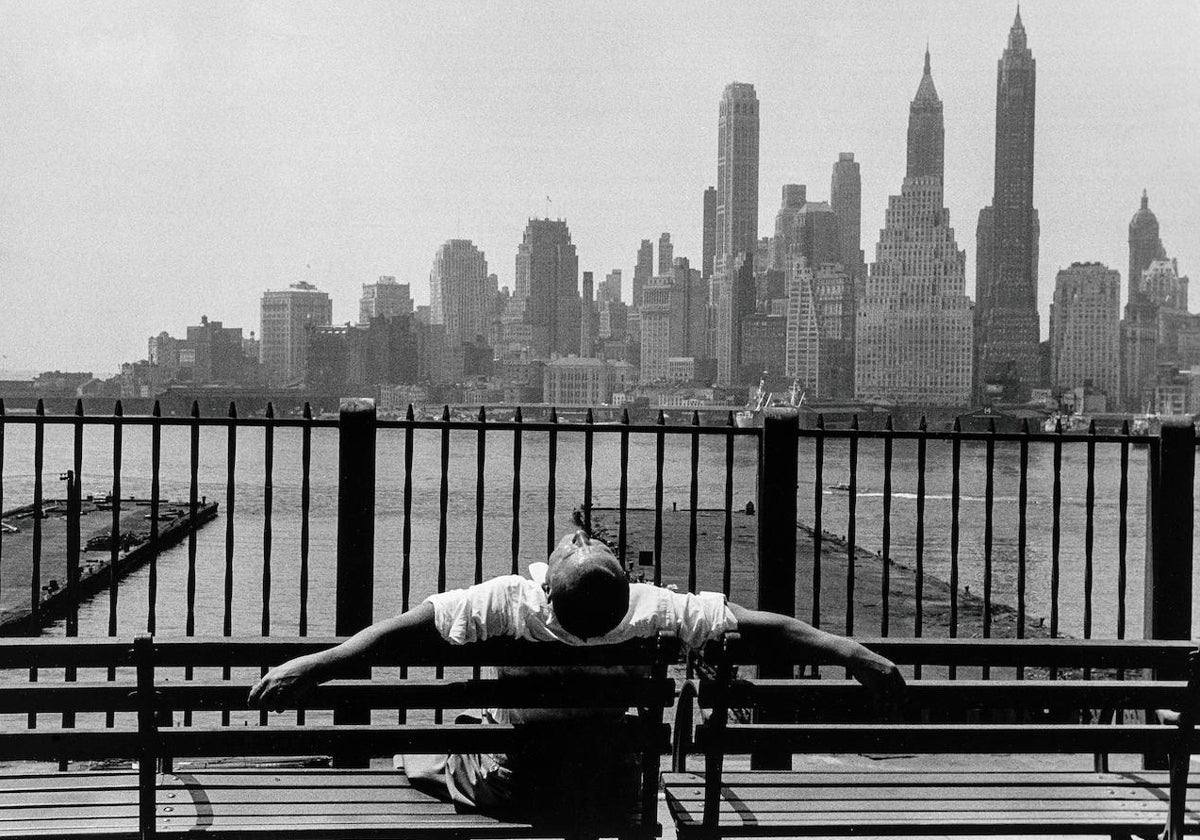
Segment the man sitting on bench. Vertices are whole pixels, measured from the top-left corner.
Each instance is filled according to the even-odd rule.
[[[580,528],[562,538],[546,563],[531,564],[531,578],[506,574],[467,588],[436,594],[405,613],[375,623],[331,649],[293,659],[269,671],[250,691],[250,705],[278,711],[297,705],[313,686],[337,675],[374,650],[425,644],[441,639],[456,645],[502,637],[580,645],[615,644],[669,630],[693,650],[729,631],[738,631],[745,643],[783,648],[844,667],[882,701],[893,701],[905,682],[895,664],[851,639],[824,632],[794,618],[739,606],[718,593],[682,593],[645,583],[631,583],[609,547]],[[513,800],[532,788],[521,785],[519,767],[550,779],[575,774],[569,750],[560,742],[539,753],[532,762],[491,755],[404,756],[405,770],[411,780],[433,782],[456,801],[491,811],[521,806]],[[587,727],[578,717],[620,719],[626,710],[583,710],[552,712],[558,719],[569,718],[582,736]],[[519,710],[489,709],[482,714],[492,723],[531,723],[534,717]],[[550,755],[565,762],[558,768],[547,766]],[[536,719],[544,722],[545,710]]]

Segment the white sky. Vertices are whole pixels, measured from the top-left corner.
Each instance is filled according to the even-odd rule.
[[[164,329],[178,335],[202,315],[257,332],[261,291],[306,278],[334,296],[334,321],[356,320],[360,284],[393,273],[426,303],[433,252],[448,237],[471,238],[504,284],[511,284],[516,248],[529,215],[566,217],[584,270],[632,269],[639,240],[671,231],[676,254],[700,262],[702,190],[715,181],[717,106],[726,82],[755,83],[761,104],[760,233],[770,232],[784,182],[806,183],[810,199],[828,198],[830,170],[839,151],[855,151],[863,176],[863,247],[871,260],[888,195],[900,191],[908,104],[916,90],[927,38],[936,85],[945,104],[947,201],[973,289],[975,216],[992,194],[996,66],[1016,8],[1013,2],[551,3],[0,2],[0,368],[115,370],[120,362],[144,357],[147,337]],[[1057,270],[1075,260],[1101,260],[1126,275],[1128,223],[1146,186],[1169,254],[1200,280],[1200,3],[1025,1],[1020,9],[1038,66],[1035,202],[1041,214],[1040,304],[1044,320]]]

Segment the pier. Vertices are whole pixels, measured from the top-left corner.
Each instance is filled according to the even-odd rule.
[[[45,499],[40,506],[40,523],[35,504],[25,505],[0,514],[4,535],[3,564],[0,568],[0,635],[35,635],[44,625],[67,614],[71,606],[109,587],[113,573],[118,580],[148,562],[154,555],[186,538],[189,532],[216,518],[218,503],[204,499],[198,503],[194,518],[187,502],[158,502],[158,529],[152,529],[152,502],[148,499],[129,498],[118,501],[119,526],[113,547],[113,500],[109,497],[86,496],[79,501],[78,579],[70,584],[71,541],[70,499]],[[38,600],[35,611],[30,581],[37,581]]]

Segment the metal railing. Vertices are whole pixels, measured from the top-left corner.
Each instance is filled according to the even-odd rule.
[[[405,610],[419,593],[478,580],[542,553],[539,530],[548,553],[576,504],[589,523],[608,528],[623,564],[647,558],[646,578],[664,584],[664,557],[679,560],[671,575],[689,591],[707,583],[769,609],[795,614],[803,595],[811,623],[850,633],[876,633],[861,614],[864,563],[876,566],[880,589],[875,593],[879,635],[927,635],[931,551],[946,553],[947,635],[996,632],[998,565],[1015,578],[1013,636],[1024,637],[1030,616],[1030,557],[1047,542],[1048,636],[1061,634],[1063,603],[1082,606],[1072,631],[1090,639],[1097,631],[1096,579],[1099,560],[1115,561],[1115,623],[1101,632],[1120,638],[1139,634],[1129,610],[1132,572],[1144,577],[1143,634],[1162,639],[1190,635],[1195,437],[1191,424],[1165,424],[1161,436],[1086,433],[907,430],[847,428],[800,428],[794,410],[767,409],[763,428],[736,428],[731,414],[709,427],[693,412],[688,425],[668,425],[661,411],[652,423],[614,422],[561,422],[552,408],[545,419],[501,418],[482,409],[472,420],[415,418],[378,419],[369,403],[349,401],[338,418],[277,417],[269,405],[264,416],[201,417],[196,405],[188,417],[124,416],[119,402],[111,415],[58,415],[5,413],[0,402],[0,511],[16,483],[18,501],[40,512],[46,502],[47,432],[61,436],[57,465],[69,458],[65,587],[78,587],[82,552],[78,523],[85,467],[109,480],[110,532],[117,535],[133,505],[121,497],[132,486],[149,486],[144,628],[161,633],[165,609],[183,635],[195,635],[216,609],[224,636],[246,631],[246,593],[257,595],[255,622],[261,635],[314,629],[313,593],[334,601],[332,629],[344,635],[370,622],[383,601]],[[175,488],[186,488],[186,511],[194,523],[211,490],[225,509],[217,601],[201,590],[201,539],[195,527],[187,532],[182,587],[163,586],[159,518],[164,501],[164,432]],[[43,625],[43,518],[31,517],[29,580],[17,584],[0,535],[0,597],[28,583],[28,633]],[[83,633],[116,635],[123,605],[119,575],[109,572],[102,595],[107,614]],[[998,475],[1002,467],[1017,489],[1005,503],[1016,540],[998,549]],[[321,540],[336,527],[336,549],[314,554],[314,504],[324,506],[336,499],[336,524],[320,519]],[[735,497],[754,492],[758,509],[750,529],[757,560],[743,556],[746,536]],[[964,515],[964,471],[972,464],[983,485],[975,520]],[[901,622],[892,592],[901,574],[912,579],[912,623]],[[1081,523],[1068,524],[1063,480],[1084,486]],[[811,569],[797,569],[797,522],[811,527]],[[964,555],[979,553],[981,596],[967,597]],[[452,566],[452,544],[470,527],[474,536],[465,567]],[[1097,466],[1098,449],[1116,458],[1116,498],[1103,498],[1097,483],[1112,485],[1112,469]],[[67,598],[62,632],[80,634],[78,599]],[[1145,496],[1135,505],[1137,490],[1131,452],[1145,453]],[[314,434],[337,445],[336,486],[328,446],[319,447],[323,465],[314,467]],[[1079,575],[1062,564],[1076,537],[1083,543]],[[1050,476],[1048,507],[1035,505],[1033,484]],[[247,575],[244,545],[261,556],[260,575]],[[865,466],[880,485],[864,511]],[[119,539],[109,539],[108,565],[115,570],[123,554]],[[85,457],[85,446],[111,458],[107,473]],[[673,504],[669,521],[666,495],[685,496],[683,525]],[[144,454],[133,453],[125,436],[149,435]],[[1131,553],[1130,533],[1145,533],[1145,554]],[[1031,470],[1031,451],[1050,454],[1045,470]],[[123,462],[146,457],[132,484]],[[826,603],[831,590],[845,601],[841,616]],[[753,565],[754,592],[735,581]],[[245,534],[245,521],[261,522],[261,539]],[[838,557],[845,565],[837,587],[829,576]],[[416,544],[417,529],[436,529],[436,538]],[[929,491],[939,469],[949,493]],[[224,435],[222,459],[211,442],[201,435]],[[1117,532],[1097,551],[1098,529],[1113,530]],[[285,457],[292,466],[283,485],[277,480]],[[912,460],[902,473],[894,466],[899,453]],[[839,538],[828,529],[843,520],[846,534]],[[897,514],[899,493],[913,511]],[[979,625],[964,623],[968,605]],[[33,473],[13,479],[27,462]],[[1074,460],[1064,476],[1064,452]],[[862,546],[877,547],[874,561]]]

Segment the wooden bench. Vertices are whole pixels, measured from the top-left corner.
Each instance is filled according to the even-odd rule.
[[[0,669],[44,669],[38,682],[10,679],[0,683],[0,714],[20,713],[19,729],[11,720],[0,734],[0,759],[9,762],[74,762],[123,758],[135,761],[134,770],[9,768],[0,773],[0,837],[181,838],[185,836],[323,838],[613,836],[647,839],[661,834],[657,813],[659,759],[669,746],[663,710],[674,703],[674,684],[666,670],[679,654],[674,638],[663,637],[614,646],[576,648],[544,643],[487,643],[457,647],[435,644],[377,661],[373,679],[336,680],[319,687],[306,703],[302,724],[296,712],[271,717],[267,726],[245,708],[248,689],[264,667],[331,645],[337,640],[225,639],[143,639],[131,643],[70,639],[0,640]],[[403,772],[390,769],[394,753],[511,752],[530,743],[529,733],[508,725],[462,725],[436,711],[484,706],[524,708],[638,708],[638,715],[625,730],[624,754],[639,754],[637,802],[627,811],[588,801],[587,784],[562,784],[556,793],[577,797],[549,816],[503,818],[459,807],[409,784]],[[616,666],[624,676],[479,676],[480,666]],[[335,756],[334,766],[304,767],[296,757]],[[90,678],[64,683],[62,668],[87,668]],[[38,712],[36,728],[25,729],[25,713]],[[388,757],[383,768],[366,766],[368,757]],[[572,734],[588,729],[576,722],[569,727]]]
[[[1192,715],[1200,699],[1200,667],[1193,642],[1032,640],[866,640],[869,646],[901,665],[920,665],[923,679],[910,679],[901,720],[872,710],[868,693],[838,668],[822,667],[820,679],[739,679],[733,675],[737,665],[796,665],[748,650],[734,634],[722,644],[710,646],[704,658],[716,671],[685,690],[676,722],[675,771],[662,776],[667,800],[679,837],[891,835],[1080,834],[1152,837],[1165,827],[1169,840],[1200,831],[1200,816],[1187,808],[1188,767],[1195,744]],[[772,751],[790,768],[793,754],[865,754],[871,756],[969,756],[935,767],[921,761],[917,769],[854,769],[827,763],[817,769],[730,772],[722,766],[727,756]],[[1050,764],[1062,767],[1064,754],[1093,754],[1092,769],[999,769],[998,754],[1055,754]],[[1109,772],[1107,754],[1170,754],[1170,771]],[[686,772],[691,696],[712,713],[695,731],[694,746],[704,752],[703,772]],[[1153,709],[1180,709],[1168,724],[1127,722],[1123,710],[1137,710],[1155,721]],[[790,723],[728,723],[729,709],[756,709],[756,716]],[[1079,710],[1107,710],[1100,724],[1082,724]]]

